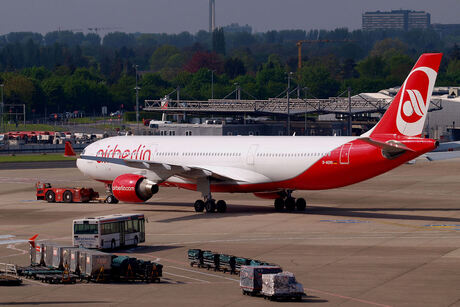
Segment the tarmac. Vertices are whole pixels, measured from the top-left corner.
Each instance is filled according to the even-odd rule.
[[[35,181],[50,182],[55,186],[78,186],[95,187],[103,195],[103,185],[86,178],[75,168],[19,169],[0,170],[0,263],[29,264],[27,239],[38,232],[40,239],[71,245],[72,219],[118,213],[144,213],[150,222],[146,224],[146,242],[135,248],[113,252],[148,260],[154,260],[164,264],[164,276],[160,284],[107,284],[81,283],[74,285],[51,285],[27,279],[21,287],[0,287],[0,305],[104,306],[145,305],[172,306],[248,306],[306,304],[313,306],[460,306],[460,159],[434,162],[419,161],[414,165],[404,165],[388,173],[362,183],[339,189],[323,191],[298,191],[293,196],[306,198],[308,208],[306,212],[276,213],[270,200],[259,199],[250,194],[214,194],[214,199],[226,199],[229,211],[224,214],[195,213],[192,204],[200,195],[196,192],[165,187],[146,204],[78,204],[49,203],[35,200]],[[279,264],[286,271],[293,272],[304,287],[307,295],[301,303],[282,303],[270,302],[258,297],[243,296],[239,287],[238,276],[191,267],[186,259],[188,248],[201,248]]]

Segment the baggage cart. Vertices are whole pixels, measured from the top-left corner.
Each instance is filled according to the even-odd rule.
[[[160,277],[162,277],[162,265],[154,262],[141,260],[132,257],[124,256],[117,256],[112,259],[111,272],[111,279],[118,281],[122,280],[129,281],[158,282],[160,282]]]
[[[228,271],[231,273],[229,274],[236,274],[236,265],[235,256],[223,254],[220,254],[219,257],[219,261],[220,267],[224,272],[224,273]]]
[[[240,273],[240,286],[244,295],[250,295],[252,296],[258,294],[262,289],[262,274],[274,274],[282,272],[282,269],[278,266],[242,266]]]
[[[203,266],[203,251],[200,249],[189,249],[188,252],[188,259],[190,262],[190,266],[192,266],[196,265],[199,267]]]
[[[214,253],[210,251],[204,251],[203,254],[203,264],[208,270],[212,268],[216,271],[219,270],[219,260],[220,262],[219,256],[221,256],[217,253]]]

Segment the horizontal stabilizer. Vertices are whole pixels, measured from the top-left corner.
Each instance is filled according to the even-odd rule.
[[[425,157],[430,161],[448,160],[449,159],[460,158],[460,151],[448,151],[446,152],[430,152],[425,154]]]
[[[407,146],[400,142],[391,140],[386,142],[382,142],[377,140],[375,140],[369,137],[360,137],[359,140],[361,140],[367,143],[375,146],[380,148],[385,151],[390,153],[394,153],[406,151],[410,151],[413,152],[413,150],[407,147]]]

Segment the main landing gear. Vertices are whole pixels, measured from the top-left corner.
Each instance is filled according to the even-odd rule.
[[[217,212],[222,213],[226,212],[227,208],[226,202],[222,200],[218,200],[217,202],[213,199],[210,196],[209,198],[205,198],[205,201],[201,200],[197,200],[194,204],[195,211],[198,212],[203,212],[205,209],[207,213],[213,213],[217,211]]]
[[[106,196],[105,203],[116,204],[120,201],[113,195],[112,188],[112,184],[106,184],[105,186],[106,190],[107,198]]]
[[[306,203],[305,199],[301,198],[297,198],[292,197],[292,191],[286,191],[286,195],[281,196],[274,201],[274,206],[276,211],[281,212],[285,209],[287,210],[285,211],[294,211],[295,209],[298,211],[305,211],[306,207]]]

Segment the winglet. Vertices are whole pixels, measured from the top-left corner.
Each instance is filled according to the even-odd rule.
[[[65,145],[65,149],[64,156],[67,157],[76,156],[76,154],[70,142],[68,141],[66,141]]]
[[[38,234],[36,234],[30,238],[29,239],[28,241],[30,245],[31,244],[32,247],[35,248],[35,240],[38,236]]]

